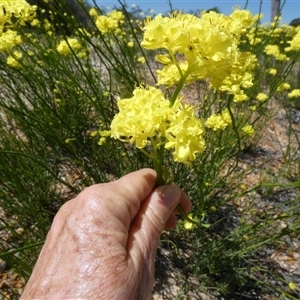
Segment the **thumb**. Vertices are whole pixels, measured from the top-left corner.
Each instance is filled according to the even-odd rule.
[[[135,218],[131,224],[131,227],[129,232],[127,248],[129,255],[135,260],[137,259],[136,263],[139,264],[144,260],[148,261],[148,263],[154,262],[156,252],[159,242],[160,236],[167,223],[169,223],[169,227],[175,227],[177,219],[173,212],[176,207],[183,198],[187,197],[181,189],[175,185],[168,185],[166,186],[161,186],[157,188],[143,201],[139,210]]]

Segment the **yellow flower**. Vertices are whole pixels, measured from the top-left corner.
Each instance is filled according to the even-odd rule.
[[[32,21],[35,16],[35,12],[37,8],[37,6],[32,6],[24,0],[13,1],[11,0],[1,0],[0,7],[0,13],[1,11],[0,20],[0,27],[1,29],[1,25],[11,21],[11,17],[18,19],[19,24],[24,26],[26,21]],[[5,14],[3,13],[5,10]]]
[[[296,284],[292,282],[289,283],[289,288],[294,291],[296,288]]]
[[[211,128],[215,131],[218,130],[224,130],[227,126],[223,119],[220,115],[214,115],[216,114],[212,115],[206,120],[205,125],[206,127]]]
[[[99,29],[101,33],[106,34],[110,32],[115,31],[118,27],[118,22],[115,20],[106,16],[102,15],[97,18],[96,23],[97,28]]]
[[[16,45],[17,45],[23,42],[21,38],[17,33],[16,31],[8,30],[1,35],[1,30],[0,33],[0,53],[4,51],[9,50]]]
[[[149,139],[156,137],[165,137],[166,141],[165,146],[166,149],[174,149],[173,154],[175,161],[185,163],[195,160],[197,154],[203,152],[205,148],[204,131],[201,121],[195,117],[193,106],[188,105],[182,106],[181,102],[177,99],[172,107],[170,107],[170,101],[165,99],[161,91],[153,87],[134,89],[133,98],[118,100],[119,113],[114,118],[111,124],[111,136],[125,142],[135,143],[137,148],[144,148],[147,144]]]
[[[100,135],[103,137],[110,137],[111,135],[111,131],[109,130],[102,130],[101,132],[100,130]]]
[[[285,51],[299,51],[300,49],[300,31],[299,28],[297,33],[291,41],[288,41],[288,42],[290,45],[290,47],[285,48]]]
[[[212,212],[216,212],[217,210],[218,209],[214,206],[211,206],[210,209]]]
[[[205,132],[201,121],[195,117],[194,112],[194,108],[188,104],[183,107],[179,107],[179,109],[169,118],[170,122],[169,127],[166,131],[166,137],[168,141],[165,145],[165,148],[168,149],[174,148],[173,156],[175,161],[184,163],[188,164],[190,161],[194,161],[196,158],[196,154],[202,153],[205,149],[205,141],[203,137]]]
[[[282,61],[286,61],[290,59],[284,54],[280,53],[280,50],[278,46],[276,45],[267,45],[264,50],[264,52],[268,55],[273,56],[278,60]]]
[[[158,55],[156,55],[155,59],[161,63],[164,64],[172,64],[172,61],[170,57],[168,56],[170,55],[160,54]]]
[[[101,137],[98,143],[100,146],[104,145],[106,142],[106,138],[105,137]]]
[[[247,189],[247,185],[245,184],[241,184],[240,187],[242,190],[246,190]]]
[[[256,98],[258,101],[262,101],[262,102],[268,99],[268,95],[267,95],[264,93],[258,93],[256,97]]]
[[[18,51],[14,51],[13,56],[8,56],[7,61],[7,65],[8,65],[15,68],[20,68],[22,66],[19,61],[22,57],[22,53]]]
[[[200,18],[189,14],[175,13],[168,17],[164,17],[160,14],[153,19],[148,18],[145,23],[143,40],[140,45],[147,49],[154,49],[163,48],[167,50],[170,55],[157,55],[158,60],[165,65],[163,69],[158,71],[158,84],[164,84],[169,87],[177,83],[183,76],[187,77],[185,85],[200,78],[209,77],[211,86],[223,92],[227,92],[236,95],[236,101],[243,101],[248,98],[240,91],[233,91],[234,87],[243,88],[248,88],[252,86],[252,72],[257,64],[256,56],[249,53],[242,53],[238,48],[240,35],[257,20],[257,17],[253,17],[249,11],[237,11],[228,17],[214,12],[204,13]],[[176,52],[184,57],[178,62],[176,58]]]
[[[30,24],[32,25],[30,26],[36,26],[40,25],[40,21],[38,19],[34,19]]]
[[[184,225],[183,225],[185,229],[190,230],[194,228],[195,226],[196,225],[186,220],[184,221]],[[190,214],[188,216],[189,219],[193,220],[193,216],[194,215]]]
[[[119,23],[122,24],[125,17],[121,11],[113,10],[107,15],[109,16],[102,15],[97,17],[96,21],[96,25],[98,29],[99,29],[101,33],[106,34],[112,32],[116,32],[119,28]]]
[[[234,102],[240,103],[241,102],[248,100],[248,97],[245,93],[244,95],[244,91],[240,91],[239,93],[235,93],[234,96]]]
[[[89,12],[89,15],[94,18],[96,18],[98,15],[98,13],[96,9],[95,8],[91,8]]]
[[[142,57],[138,57],[137,61],[143,64],[146,62],[145,57],[141,56]]]
[[[300,89],[296,89],[292,90],[289,94],[288,92],[288,98],[293,98],[300,97]]]
[[[277,91],[280,92],[284,92],[286,90],[290,89],[290,84],[289,84],[285,82],[282,83],[277,87]]]
[[[268,73],[272,75],[276,75],[277,74],[277,70],[273,68],[269,69]]]
[[[228,109],[225,110],[221,112],[223,113],[219,114],[214,114],[209,117],[205,123],[205,126],[209,128],[213,129],[213,131],[222,130],[226,129],[228,125],[231,125],[232,123],[231,117],[229,113]]]
[[[92,131],[90,134],[91,137],[94,137],[98,135],[98,131],[96,130],[97,131]]]
[[[21,39],[17,32],[10,29],[15,24],[21,25],[25,25],[27,21],[31,21],[34,19],[37,6],[32,6],[28,4],[25,0],[14,1],[10,0],[2,0],[0,4],[0,52],[7,50],[9,50],[16,45],[21,43]]]
[[[255,131],[254,130],[253,126],[251,125],[246,125],[242,128],[242,132],[246,134],[247,135],[253,135]]]
[[[52,26],[52,25],[46,18],[43,22],[45,23],[43,24],[45,29],[47,32],[51,30]]]
[[[187,62],[181,62],[183,63],[179,63],[177,68],[176,64],[169,64],[164,66],[163,69],[159,70],[156,71],[158,80],[157,81],[157,85],[165,85],[168,87],[170,87],[176,84],[177,84],[181,77],[181,75],[178,69],[179,66],[182,72],[186,72],[188,66]]]
[[[122,11],[112,10],[114,11],[112,11],[107,15],[111,18],[119,22],[122,22],[125,18],[124,13],[123,15]]]
[[[254,16],[253,16],[249,10],[243,10],[237,9],[233,11],[233,12],[230,16],[228,24],[229,27],[231,32],[235,34],[242,34],[247,32],[246,28],[247,28],[253,24],[260,18],[263,17],[258,15]]]
[[[166,17],[159,15],[152,19],[147,17],[143,28],[144,33],[141,45],[146,49],[164,49],[165,53],[159,54],[156,59],[163,64],[163,68],[157,71],[158,79],[157,84],[171,87],[179,83],[177,91],[185,85],[201,78],[209,80],[211,87],[219,92],[234,95],[233,102],[242,102],[249,98],[244,90],[253,86],[253,70],[258,65],[256,55],[246,52],[241,52],[239,46],[241,36],[258,20],[259,16],[253,17],[249,11],[235,10],[229,17],[215,12],[204,13],[199,17],[190,14],[174,13]],[[168,149],[173,151],[174,161],[188,163],[196,159],[196,155],[203,152],[205,148],[204,132],[204,125],[195,115],[193,106],[183,104],[177,99],[171,108],[169,100],[165,99],[161,91],[153,87],[135,89],[131,98],[118,100],[119,112],[114,118],[111,124],[112,137],[116,138],[122,141],[133,143],[139,148],[144,148],[150,139],[154,146],[156,141]],[[119,12],[105,16],[97,17],[96,24],[100,31],[117,33],[121,29],[116,27],[124,20],[119,17]],[[214,130],[224,130],[232,121],[228,109],[212,116],[206,121],[205,125]],[[250,124],[243,128],[243,132],[247,134],[253,134],[254,130]]]
[[[248,98],[242,89],[243,88],[250,88],[253,84],[253,70],[257,65],[257,61],[256,56],[252,54],[247,52],[242,53],[234,46],[231,51],[231,55],[232,56],[228,55],[230,59],[225,65],[220,65],[220,67],[216,67],[211,74],[212,75],[211,82],[212,86],[218,89],[222,92],[226,92],[235,96],[234,99],[235,102],[241,102],[247,100]]]
[[[127,46],[132,48],[133,46],[134,48],[134,43],[131,41],[127,43]]]
[[[187,33],[183,27],[183,23],[174,18],[164,17],[160,14],[152,20],[148,19],[144,27],[144,35],[143,40],[140,45],[146,49],[151,49],[164,48],[170,50],[174,53],[186,45],[187,41]]]
[[[138,88],[134,90],[132,98],[118,100],[119,113],[114,118],[111,124],[111,133],[113,137],[126,142],[135,143],[137,148],[144,148],[147,144],[148,138],[154,137],[158,130],[164,131],[165,121],[170,110],[169,105],[169,101],[165,99],[161,91],[153,87],[147,88]]]
[[[62,55],[67,55],[72,53],[71,49],[76,52],[77,51],[81,48],[81,44],[79,43],[77,39],[73,38],[67,38],[67,41],[64,40],[59,43],[56,48],[58,52]]]

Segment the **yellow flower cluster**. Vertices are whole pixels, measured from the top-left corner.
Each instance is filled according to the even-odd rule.
[[[284,24],[281,25],[281,27],[278,27],[279,23],[277,21],[265,25],[254,27],[249,30],[245,36],[251,45],[256,45],[256,48],[263,47],[266,54],[274,57],[278,60],[283,61],[287,61],[291,59],[290,51],[296,51],[300,49],[300,26],[296,27]],[[268,39],[269,44],[266,47],[265,43]],[[248,42],[244,38],[243,43]]]
[[[10,49],[14,46],[21,43],[21,39],[15,31],[10,29],[15,22],[21,25],[25,25],[25,21],[31,21],[35,16],[35,11],[38,7],[29,5],[25,0],[20,0],[16,1],[10,0],[2,0],[0,3],[0,52],[2,52]]]
[[[145,57],[143,56],[141,56],[137,58],[137,61],[143,64],[146,62]]]
[[[141,45],[146,49],[153,49],[164,48],[169,52],[164,55],[157,56],[157,59],[164,64],[164,68],[158,71],[158,84],[163,84],[170,86],[176,83],[184,77],[185,84],[203,78],[210,79],[211,86],[223,92],[227,92],[235,95],[235,101],[242,101],[247,99],[242,89],[252,87],[252,71],[257,64],[255,56],[249,53],[242,53],[238,48],[240,37],[246,30],[246,29],[257,21],[257,17],[253,17],[249,11],[243,10],[236,10],[229,16],[224,15],[213,12],[205,13],[200,17],[188,14],[174,14],[169,17],[157,16],[152,20],[148,19],[145,24],[144,29],[144,37]]]
[[[7,65],[8,65],[14,68],[20,68],[21,66],[20,62],[19,61],[22,57],[22,53],[18,51],[14,51],[13,54],[14,55],[9,55],[7,58]]]
[[[268,70],[268,73],[272,75],[276,75],[277,74],[277,70],[273,68],[272,68]]]
[[[0,32],[0,53],[2,52],[10,49],[14,46],[20,44],[22,41],[21,37],[16,33],[18,32],[11,30],[9,30],[1,34]]]
[[[183,225],[185,229],[189,230],[193,229],[196,225],[195,224],[190,222],[187,220],[185,220]],[[191,213],[190,215],[189,213],[188,218],[194,221],[193,215]]]
[[[286,82],[281,83],[277,88],[278,93],[279,92],[283,92],[289,89],[290,89],[290,84]]]
[[[81,45],[77,39],[75,38],[67,38],[67,42],[66,40],[61,41],[57,46],[56,49],[61,55],[67,55],[72,53],[72,51],[77,52],[81,49]]]
[[[287,51],[299,51],[300,49],[300,28],[298,25],[297,29],[298,31],[291,41],[289,41],[287,42],[291,45],[290,46],[284,49]]]
[[[288,61],[289,59],[286,55],[286,54],[280,52],[280,50],[278,46],[276,45],[267,45],[264,50],[264,52],[268,55],[275,57],[277,60],[282,61]]]
[[[290,282],[288,286],[289,286],[289,288],[293,291],[297,288],[296,284],[292,282]]]
[[[196,154],[204,151],[205,147],[205,142],[203,137],[204,131],[201,121],[195,117],[193,107],[188,105],[184,105],[177,99],[174,105],[170,108],[170,101],[166,99],[161,91],[153,87],[144,88],[140,87],[135,89],[132,98],[118,100],[119,113],[114,118],[111,124],[111,136],[125,142],[135,143],[137,148],[145,148],[149,140],[158,137],[159,141],[165,143],[165,149],[174,149],[173,155],[175,161],[186,163],[195,160]]]
[[[95,23],[97,27],[100,31],[101,33],[105,34],[113,32],[117,32],[120,31],[120,25],[124,23],[124,18],[125,20],[124,14],[120,11],[114,10],[108,13],[108,15],[100,15],[100,17],[95,9],[91,9],[90,11],[90,15],[94,18],[95,18]]]
[[[112,136],[118,139],[128,141],[136,144],[137,148],[144,148],[147,144],[147,139],[155,136],[158,131],[164,132],[165,120],[167,119],[167,115],[171,110],[169,107],[169,101],[166,101],[161,91],[150,86],[148,89],[138,88],[134,90],[132,98],[118,100],[119,113],[114,118],[111,125]]]
[[[26,21],[32,20],[35,16],[35,11],[37,8],[36,6],[32,6],[28,4],[25,0],[20,0],[16,1],[10,0],[2,0],[0,4],[0,26],[3,26],[6,22],[10,23],[12,22],[12,16],[14,17],[13,18],[17,18],[19,20],[19,24],[24,25]]]
[[[177,65],[173,64],[167,64],[163,69],[159,70],[157,70],[157,79],[158,77],[157,85],[166,85],[167,87],[171,87],[175,85],[180,80],[182,73],[186,72],[188,67],[188,63],[186,61],[184,62],[179,62]],[[185,82],[186,84],[192,81],[193,82],[191,74],[186,80]],[[160,59],[163,57],[156,57]]]
[[[295,98],[300,97],[300,89],[296,89],[292,90],[289,94],[288,92],[288,98]]]
[[[175,161],[185,163],[189,161],[194,161],[196,158],[196,154],[202,153],[205,149],[205,141],[203,137],[204,133],[204,129],[202,123],[199,119],[195,117],[194,111],[194,107],[188,105],[182,106],[180,105],[172,114],[168,115],[167,123],[168,125],[165,136],[168,141],[165,146],[166,149],[170,149],[174,148],[173,156]]]
[[[257,100],[262,102],[268,99],[268,95],[262,92],[260,93],[258,93],[256,97]]]
[[[249,124],[248,124],[244,126],[243,125],[242,131],[244,134],[249,135],[253,135],[255,131],[254,130],[253,126]]]
[[[205,123],[206,127],[210,128],[214,131],[227,129],[226,128],[233,123],[229,112],[228,109],[224,109],[220,114],[214,114],[209,117],[206,121]]]

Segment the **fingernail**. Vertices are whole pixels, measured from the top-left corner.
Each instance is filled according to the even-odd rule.
[[[168,185],[161,193],[163,201],[170,207],[168,208],[172,208],[176,205],[175,204],[179,203],[181,196],[181,189],[175,185]]]

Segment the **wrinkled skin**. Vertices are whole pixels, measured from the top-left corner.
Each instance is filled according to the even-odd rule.
[[[175,227],[177,221],[175,208],[179,203],[186,213],[191,207],[190,201],[185,193],[175,185],[163,186],[155,188],[156,173],[150,169],[144,169],[129,174],[114,182],[94,185],[84,190],[74,199],[64,204],[55,217],[35,267],[21,298],[22,299],[120,299],[149,299],[154,284],[154,260],[161,233],[165,229],[171,229]]]

